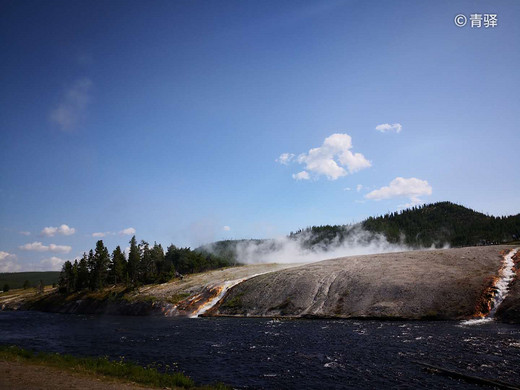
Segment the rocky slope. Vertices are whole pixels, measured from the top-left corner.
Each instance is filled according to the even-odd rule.
[[[113,286],[100,291],[87,291],[66,295],[58,294],[56,289],[46,288],[44,294],[37,294],[35,289],[20,290],[13,290],[0,295],[0,310],[34,310],[50,312],[84,314],[145,315],[190,316],[198,312],[203,305],[221,293],[221,286],[232,281],[238,282],[252,276],[298,266],[298,264],[256,264],[252,265],[225,268],[197,274],[191,274],[164,284],[148,285],[135,289],[128,289],[123,286]]]
[[[286,264],[261,264],[229,268],[193,275],[164,284],[147,286],[136,289],[126,289],[122,286],[115,286],[100,292],[87,292],[66,296],[51,291],[39,296],[21,289],[0,295],[0,310],[27,309],[67,313],[143,315],[192,316],[200,313],[210,316],[242,316],[347,318],[424,319],[467,319],[487,313],[494,293],[494,286],[503,262],[502,255],[513,248],[506,246],[489,246],[429,251],[415,251],[340,258],[302,265]],[[512,283],[510,292],[496,313],[496,318],[504,322],[520,323],[520,271],[517,272],[517,279]],[[520,270],[520,254],[513,258]],[[212,307],[204,312],[204,307]]]
[[[445,319],[458,319],[471,317],[486,309],[489,290],[502,264],[501,252],[512,248],[501,246],[490,246],[430,251],[417,251],[341,258],[319,262],[255,277],[236,286],[207,314],[219,316],[261,316],[367,318]]]

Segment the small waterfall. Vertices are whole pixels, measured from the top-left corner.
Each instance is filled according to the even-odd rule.
[[[216,305],[224,296],[229,289],[240,283],[246,279],[239,279],[237,280],[227,281],[219,287],[220,291],[217,295],[205,303],[201,306],[194,312],[190,316],[190,318],[194,318],[198,317]]]
[[[209,300],[201,306],[194,312],[188,317],[192,318],[196,318],[203,314],[215,306],[225,295],[227,291],[231,288],[244,281],[263,274],[271,272],[270,271],[266,272],[255,274],[245,278],[228,281],[224,282],[221,286],[219,286],[220,291],[216,296]]]
[[[509,291],[509,285],[513,280],[515,275],[513,258],[520,248],[512,249],[506,256],[505,254],[503,264],[499,272],[499,278],[495,286],[496,292],[494,295],[491,306],[492,308],[486,316],[482,318],[474,319],[463,321],[462,325],[475,325],[493,321],[495,313],[500,305],[506,297]]]

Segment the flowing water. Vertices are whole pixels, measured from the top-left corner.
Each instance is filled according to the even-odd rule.
[[[508,294],[510,285],[514,278],[515,274],[513,258],[520,248],[516,248],[504,256],[503,264],[499,272],[499,277],[495,285],[496,291],[492,300],[490,312],[482,318],[472,319],[463,322],[464,325],[479,325],[488,322],[493,321],[496,311]]]
[[[430,373],[414,362],[419,361],[471,375],[520,384],[520,326],[490,322],[477,327],[463,325],[459,322],[432,322],[329,320],[282,320],[243,318],[202,318],[132,317],[69,315],[33,312],[0,312],[0,344],[20,346],[26,348],[79,355],[108,356],[114,359],[125,358],[145,365],[155,363],[169,366],[186,373],[199,383],[223,382],[240,389],[476,389],[480,386]]]

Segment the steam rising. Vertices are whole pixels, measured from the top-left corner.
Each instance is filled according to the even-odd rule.
[[[288,237],[265,240],[245,240],[230,242],[231,248],[225,248],[234,252],[237,262],[245,264],[268,263],[307,263],[339,257],[382,253],[407,251],[417,249],[401,243],[397,244],[391,243],[381,234],[372,233],[362,229],[360,225],[344,226],[344,230],[332,237],[321,237],[309,230],[302,231]],[[204,247],[207,251],[219,254],[218,242]]]

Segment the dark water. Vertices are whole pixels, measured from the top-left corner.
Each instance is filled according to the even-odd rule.
[[[204,318],[198,319],[174,318],[64,315],[33,312],[0,312],[0,345],[15,345],[41,351],[49,351],[79,355],[106,356],[117,359],[121,356],[146,365],[154,362],[175,367],[200,383],[223,382],[238,388],[267,389],[338,389],[345,388],[380,389],[477,389],[482,387],[424,371],[415,361],[425,362],[472,375],[501,380],[520,385],[520,326],[491,323],[475,326],[462,326],[456,322],[403,322],[310,320],[280,321],[261,319]]]

